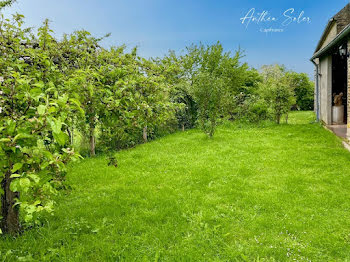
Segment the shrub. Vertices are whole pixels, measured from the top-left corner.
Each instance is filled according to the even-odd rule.
[[[255,123],[269,118],[269,111],[268,106],[265,101],[256,95],[247,95],[243,93],[238,94],[240,95],[235,96],[235,106],[233,111],[232,111],[230,116],[231,120],[242,120]]]
[[[264,100],[257,100],[259,101],[252,102],[250,105],[247,118],[251,122],[257,122],[268,119],[269,117],[268,106]]]

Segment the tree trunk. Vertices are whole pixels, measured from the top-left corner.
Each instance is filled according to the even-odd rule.
[[[214,134],[216,126],[216,120],[211,120],[210,123],[210,128],[209,137],[212,138]]]
[[[280,124],[280,121],[281,115],[279,114],[276,115],[276,120],[277,124]]]
[[[182,124],[182,129],[183,133],[185,130],[185,126],[186,125]]]
[[[145,143],[147,143],[148,139],[147,132],[147,127],[146,125],[143,129],[143,138]]]
[[[96,128],[92,127],[90,129],[90,155],[91,157],[95,156],[95,135],[94,133],[95,129]]]
[[[71,144],[73,147],[74,143],[74,127],[72,127],[71,134]]]
[[[13,206],[16,202],[16,198],[19,198],[19,192],[12,192],[10,189],[10,185],[13,178],[10,178],[12,172],[8,171],[5,175],[4,179],[2,180],[1,185],[3,191],[3,195],[1,197],[1,214],[2,218],[1,223],[1,228],[4,234],[9,234],[14,235],[20,232],[19,213],[19,205]]]
[[[286,114],[286,124],[288,124],[288,116],[289,116],[287,112]]]
[[[71,130],[68,128],[67,129],[68,134],[70,142],[70,145],[73,145],[74,140],[73,139],[73,134],[74,136],[73,131],[73,126]]]

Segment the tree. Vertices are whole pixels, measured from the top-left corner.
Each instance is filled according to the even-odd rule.
[[[197,105],[195,100],[191,92],[191,77],[189,77],[189,72],[185,62],[187,59],[181,56],[177,56],[174,51],[169,51],[168,55],[154,61],[159,65],[161,70],[160,74],[164,77],[164,81],[169,91],[170,101],[176,105],[176,115],[178,126],[183,131],[187,129],[195,127],[197,119]]]
[[[255,122],[266,119],[267,115],[267,108],[260,96],[258,91],[260,85],[262,81],[262,77],[256,69],[249,69],[249,68],[244,71],[241,70],[238,74],[241,78],[239,84],[236,88],[231,91],[231,96],[226,98],[228,106],[228,111],[229,119],[234,120],[245,120]]]
[[[274,117],[277,124],[280,124],[280,122],[282,115],[286,115],[286,123],[288,120],[288,114],[291,109],[291,107],[295,102],[294,91],[290,85],[286,76],[286,71],[285,66],[275,65],[267,66],[263,66],[262,69],[263,83],[261,84],[260,91],[261,96],[265,99],[270,106],[273,112]]]
[[[24,222],[29,223],[34,221],[37,213],[45,211],[51,212],[53,203],[49,196],[54,190],[55,183],[60,183],[65,173],[65,164],[70,160],[79,157],[73,150],[67,147],[68,137],[63,127],[70,110],[75,106],[66,95],[59,92],[59,87],[62,82],[62,77],[50,54],[55,50],[56,44],[50,34],[50,30],[47,22],[40,28],[37,37],[27,29],[22,29],[23,16],[15,15],[12,21],[2,18],[0,30],[0,74],[3,80],[1,84],[0,143],[1,206],[1,228],[4,233],[15,234],[20,231],[20,225],[19,212],[23,210]]]
[[[149,131],[153,129],[157,126],[159,126],[168,121],[175,118],[176,105],[170,101],[170,87],[162,74],[163,68],[159,65],[150,60],[142,59],[139,64],[140,71],[138,73],[136,80],[136,94],[137,114],[138,124],[143,127],[143,136],[144,142],[147,142]]]
[[[239,49],[233,56],[230,52],[224,52],[222,45],[218,42],[217,44],[210,46],[205,46],[201,45],[188,48],[188,53],[186,56],[186,63],[192,66],[187,66],[190,78],[191,89],[198,107],[198,122],[201,128],[209,137],[213,136],[220,117],[224,117],[231,112],[233,107],[232,100],[236,93],[244,83],[246,72],[248,68],[246,64],[240,64],[241,52]]]
[[[218,119],[222,110],[223,93],[224,85],[223,80],[218,77],[216,77],[207,72],[203,72],[198,74],[195,78],[193,90],[194,95],[196,99],[198,106],[198,119],[200,128],[211,138],[214,134],[215,130],[218,123]]]
[[[167,68],[158,61],[143,59],[137,55],[137,49],[135,48],[129,53],[124,53],[124,48],[104,50],[100,55],[104,60],[99,69],[100,80],[98,84],[100,89],[103,90],[100,102],[103,106],[98,114],[99,124],[101,131],[100,138],[102,147],[114,150],[125,147],[148,141],[160,127],[166,126],[175,119],[175,111],[178,105],[170,100],[170,94],[173,87],[171,83],[167,81],[165,76]]]
[[[3,8],[8,7],[10,6],[16,2],[16,0],[6,0],[4,1],[0,1],[0,10],[5,9]]]
[[[98,113],[99,124],[101,131],[99,139],[99,145],[105,150],[117,150],[131,145],[135,145],[139,141],[134,134],[140,131],[136,128],[135,111],[136,105],[135,99],[134,76],[137,72],[138,68],[136,64],[136,49],[133,50],[131,54],[124,53],[125,47],[122,46],[117,48],[112,47],[110,50],[105,50],[100,54],[103,61],[99,69],[99,73],[101,77],[99,83],[99,89],[103,90],[100,102],[102,106]]]
[[[220,114],[221,104],[223,100],[224,90],[224,85],[222,77],[222,70],[221,66],[223,57],[223,48],[219,42],[215,45],[206,47],[202,45],[198,46],[194,46],[189,49],[188,59],[193,62],[191,70],[192,70],[192,91],[198,106],[198,122],[200,127],[209,137],[213,137]]]
[[[82,30],[69,35],[66,35],[60,46],[62,56],[65,58],[66,63],[60,63],[65,73],[70,76],[64,84],[64,92],[69,95],[69,97],[79,105],[85,113],[82,118],[77,118],[78,124],[83,134],[89,138],[90,152],[90,156],[95,156],[96,144],[96,137],[95,130],[99,123],[99,113],[107,109],[101,101],[106,94],[103,86],[99,83],[104,76],[99,73],[101,73],[100,69],[104,62],[100,54],[103,54],[103,49],[99,46],[99,42],[104,38],[99,39],[92,37],[89,32]]]
[[[195,127],[198,115],[198,107],[196,102],[193,96],[190,92],[188,86],[184,85],[184,86],[177,85],[179,86],[176,86],[171,94],[171,101],[179,105],[176,112],[176,119],[177,117],[178,124],[182,131],[185,131],[185,129],[189,129]]]
[[[292,72],[291,71],[286,73],[286,80],[291,89],[295,91],[294,92],[296,100],[294,107],[295,109],[302,110],[313,110],[314,106],[314,83],[309,79],[308,75],[304,73],[300,73]]]
[[[280,82],[274,82],[276,83],[271,83],[270,90],[271,90],[270,97],[272,104],[272,106],[277,124],[280,124],[280,120],[283,114],[287,115],[286,116],[286,122],[288,122],[288,114],[291,108],[291,107],[295,101],[293,92],[290,89],[286,83]]]

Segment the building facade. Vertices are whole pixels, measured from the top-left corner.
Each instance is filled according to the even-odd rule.
[[[350,58],[350,2],[343,9],[330,19],[319,41],[316,49],[311,59],[315,66],[315,109],[318,120],[327,125],[342,124],[347,125],[347,137],[350,137]],[[339,108],[343,108],[344,114],[339,119]],[[335,107],[338,107],[337,112]]]

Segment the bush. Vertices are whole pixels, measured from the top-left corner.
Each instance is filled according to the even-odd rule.
[[[267,120],[269,117],[269,113],[268,106],[265,101],[261,100],[259,100],[257,101],[252,103],[248,112],[247,119],[251,122],[258,122],[262,120]]]
[[[239,94],[239,95],[235,97],[235,106],[233,111],[232,112],[231,116],[231,120],[244,120],[250,122],[256,123],[262,120],[265,120],[269,118],[269,109],[267,103],[257,95],[246,95],[242,93]]]
[[[171,99],[173,103],[177,103],[181,105],[176,111],[176,117],[178,124],[178,128],[181,128],[182,130],[187,129],[193,128],[195,127],[198,115],[198,111],[197,113],[198,108],[197,104],[195,100],[186,87],[177,87],[171,94]]]

